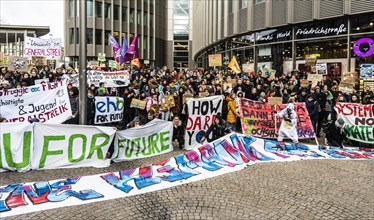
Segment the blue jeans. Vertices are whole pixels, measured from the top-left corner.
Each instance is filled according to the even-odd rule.
[[[236,131],[236,124],[235,123],[231,124],[233,123],[228,123],[228,126],[227,126],[229,130],[234,131]]]

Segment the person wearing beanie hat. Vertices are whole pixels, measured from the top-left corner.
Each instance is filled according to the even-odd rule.
[[[338,147],[343,148],[343,142],[345,138],[346,135],[345,135],[343,127],[344,127],[344,121],[342,118],[338,118],[335,122],[330,122],[326,124],[324,128],[326,135],[325,141],[327,145],[335,147]]]

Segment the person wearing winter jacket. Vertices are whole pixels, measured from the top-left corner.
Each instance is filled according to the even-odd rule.
[[[228,107],[228,111],[227,118],[228,128],[233,131],[237,130],[236,129],[237,118],[240,117],[240,114],[236,111],[237,107],[235,103],[236,94],[232,92],[226,98],[227,103]]]
[[[231,132],[226,127],[223,121],[220,113],[218,113],[215,118],[214,121],[214,122],[208,129],[202,138],[201,138],[199,143],[202,144],[208,137],[212,132],[212,140],[209,141],[213,141],[216,140],[224,136],[226,132]]]
[[[173,146],[178,147],[181,149],[184,147],[184,130],[182,125],[182,121],[180,120],[178,115],[175,115],[173,119],[173,136],[172,138]]]
[[[338,118],[335,122],[330,122],[326,124],[324,129],[326,133],[326,140],[327,144],[331,146],[343,148],[343,142],[345,138],[346,135],[345,135],[343,127],[344,127],[344,121],[342,118]]]
[[[87,110],[86,108],[87,114],[87,125],[94,125],[95,117],[95,110],[96,112],[95,103],[95,99],[92,91],[89,89],[87,92]]]
[[[283,119],[279,130],[278,138],[278,142],[282,142],[285,137],[286,137],[290,138],[293,142],[296,147],[298,143],[298,135],[296,127],[297,123],[297,117],[296,113],[294,109],[294,105],[293,103],[289,103],[286,108],[281,111],[282,112],[276,113],[276,117]]]
[[[316,99],[316,95],[317,94],[313,93],[309,95],[308,96],[308,100],[306,101],[306,105],[309,115],[311,121],[313,126],[313,128],[316,134],[317,129],[317,125],[319,117],[319,105]]]
[[[71,87],[69,91],[69,98],[72,112],[72,116],[70,118],[66,123],[69,124],[78,124],[79,122],[79,91],[77,87]]]

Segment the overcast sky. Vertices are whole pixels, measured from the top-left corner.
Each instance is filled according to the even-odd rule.
[[[60,38],[64,41],[63,35],[64,31],[64,25],[63,21],[64,13],[63,0],[0,0],[0,17],[5,24],[16,25],[27,25],[46,26],[50,26],[50,33],[53,34],[53,38]]]

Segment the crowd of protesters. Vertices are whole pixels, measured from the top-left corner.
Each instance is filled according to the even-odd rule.
[[[118,96],[124,99],[124,109],[122,122],[111,124],[119,129],[125,129],[143,125],[156,118],[173,121],[174,127],[173,143],[183,148],[184,140],[184,130],[187,120],[187,109],[185,105],[186,97],[203,97],[215,95],[225,95],[222,113],[206,134],[213,132],[213,136],[220,137],[226,131],[241,131],[238,108],[238,96],[261,102],[267,102],[269,97],[281,97],[284,104],[291,102],[305,102],[314,129],[318,138],[324,133],[334,131],[333,136],[344,136],[341,125],[334,108],[335,102],[346,102],[368,104],[374,104],[374,93],[370,87],[366,86],[362,92],[344,93],[339,90],[339,80],[323,76],[323,80],[314,86],[310,84],[306,87],[302,87],[301,80],[307,78],[307,73],[295,70],[286,74],[277,74],[271,79],[260,70],[256,73],[248,73],[236,74],[230,70],[226,71],[207,69],[185,70],[171,70],[166,67],[135,70],[135,68],[130,70],[130,83],[127,87],[107,88],[103,82],[100,86],[90,85],[87,89],[88,98],[87,103],[87,118],[88,124],[93,125],[95,114],[95,96]],[[52,71],[48,66],[31,68],[29,72],[8,71],[5,67],[1,68],[0,81],[0,89],[8,89],[25,87],[35,85],[35,79],[46,79],[50,82],[61,80],[63,74],[74,74],[78,73],[71,67],[65,68],[64,65]],[[73,115],[66,123],[73,124],[78,124],[79,114],[79,89],[68,83],[71,106]],[[160,103],[161,99],[170,95],[174,96],[174,106],[170,108],[162,108]],[[146,109],[139,109],[130,107],[133,98],[146,101]],[[340,146],[343,140],[336,143],[332,140],[328,140],[329,144]],[[102,70],[109,71],[115,70],[107,67]],[[233,78],[236,85],[232,86],[228,81],[232,82]],[[332,137],[328,134],[327,138]]]

